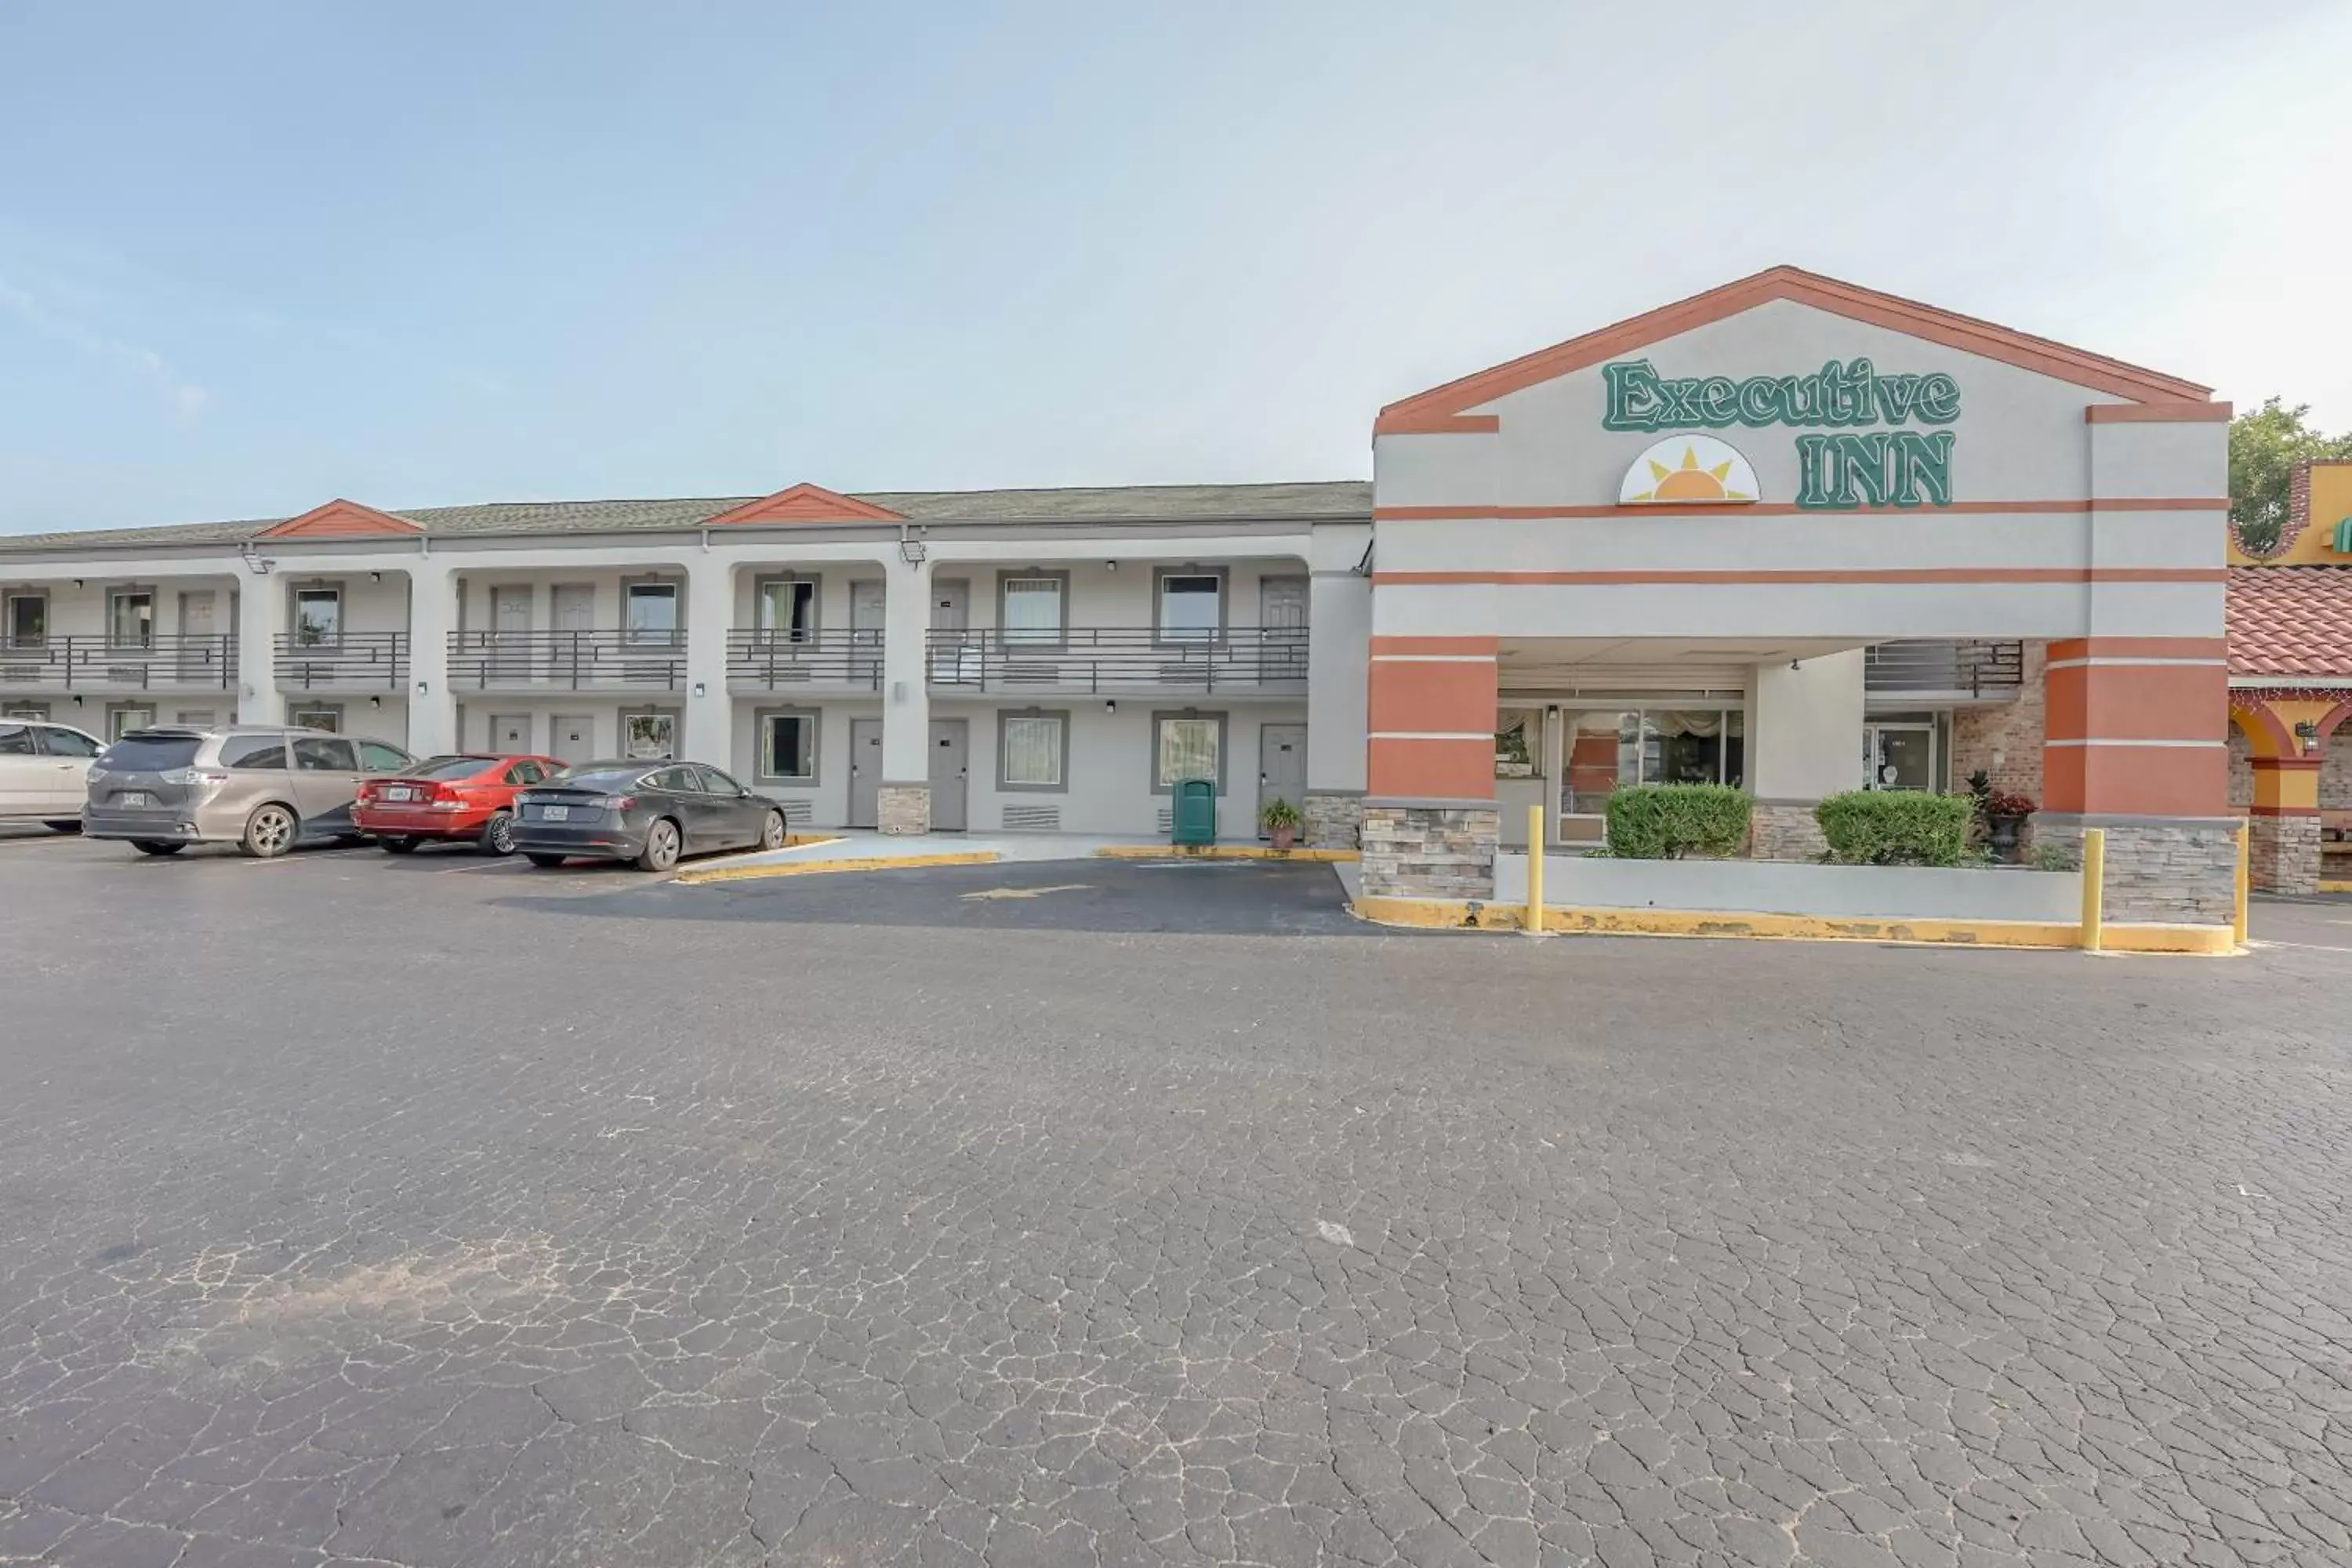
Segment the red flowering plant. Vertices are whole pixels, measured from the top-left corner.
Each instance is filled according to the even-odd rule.
[[[1987,818],[2032,816],[2039,808],[2032,798],[2020,794],[1993,790],[1980,797],[1979,809]]]

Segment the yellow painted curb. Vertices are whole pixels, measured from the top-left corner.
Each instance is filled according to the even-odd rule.
[[[1098,858],[1125,860],[1186,858],[1219,860],[1274,859],[1309,863],[1359,862],[1361,854],[1356,850],[1297,847],[1284,852],[1266,846],[1121,846],[1100,847],[1092,853]]]
[[[2323,879],[2317,884],[2317,891],[2328,894],[2340,894],[2352,893],[2352,879]]]
[[[841,841],[841,835],[819,835],[788,834],[782,847],[792,848],[824,845]]]
[[[994,851],[973,851],[901,857],[865,857],[819,860],[703,868],[677,873],[672,880],[679,884],[697,885],[809,875],[815,875],[995,863],[1002,858]]]
[[[1544,910],[1543,929],[1546,932],[1828,941],[2072,950],[2080,946],[2079,928],[2072,922],[1870,919],[1853,919],[1748,913],[1551,907]],[[1473,921],[1467,901],[1369,897],[1355,900],[1353,912],[1374,923],[1413,928],[1518,931],[1525,927],[1525,910],[1517,905],[1481,903]],[[2222,954],[2236,952],[2230,926],[2109,925],[2105,928],[2105,945],[2113,952]]]

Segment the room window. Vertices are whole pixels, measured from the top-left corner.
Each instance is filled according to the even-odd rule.
[[[334,587],[297,588],[293,593],[294,642],[297,647],[327,647],[339,642],[341,630],[341,590]]]
[[[625,639],[635,645],[669,647],[678,642],[677,584],[667,583],[639,583],[627,584],[624,594]]]
[[[0,622],[0,637],[5,637],[5,647],[23,651],[46,647],[47,633],[47,598],[43,594],[16,594],[6,597],[5,622]]]
[[[1008,576],[1002,581],[1000,631],[1001,641],[1007,647],[1058,646],[1065,641],[1065,574]]]
[[[819,584],[812,578],[766,580],[758,584],[758,628],[774,641],[803,642],[813,638],[817,629]]]
[[[341,708],[338,705],[315,705],[289,709],[288,722],[294,727],[312,729],[339,734],[341,724]]]
[[[1212,641],[1223,635],[1224,576],[1220,573],[1192,572],[1165,572],[1160,574],[1158,585],[1157,632],[1162,641]]]
[[[1224,715],[1183,713],[1154,715],[1154,793],[1169,793],[1177,780],[1206,777],[1215,781],[1221,794],[1223,787],[1222,764],[1224,732]]]
[[[1000,713],[999,727],[999,784],[1002,789],[1022,791],[1061,791],[1066,789],[1068,718],[1062,712]]]
[[[676,716],[670,713],[651,712],[623,715],[621,724],[624,754],[633,760],[670,760],[676,756]]]
[[[152,727],[156,723],[156,712],[152,707],[137,706],[113,706],[107,710],[108,726],[107,738],[110,742],[121,740],[126,733]]]
[[[119,648],[152,648],[154,628],[154,595],[147,590],[121,590],[109,595],[109,638],[110,646]]]
[[[759,722],[758,775],[762,782],[814,784],[817,776],[817,751],[819,715],[812,711],[781,711],[763,714]]]
[[[1541,764],[1542,711],[1530,710],[1505,710],[1501,715],[1501,722],[1495,735],[1495,775],[1497,779],[1531,777]]]
[[[1696,709],[1586,710],[1565,713],[1560,809],[1565,815],[1601,816],[1610,794],[1624,784],[1741,784],[1744,779],[1744,713],[1736,710]]]

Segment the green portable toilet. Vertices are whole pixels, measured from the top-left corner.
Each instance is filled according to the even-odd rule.
[[[1178,847],[1204,847],[1213,845],[1216,837],[1216,783],[1211,778],[1184,778],[1174,782],[1171,818],[1171,844]]]

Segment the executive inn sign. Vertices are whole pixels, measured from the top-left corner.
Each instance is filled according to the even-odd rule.
[[[1662,378],[1646,358],[1602,366],[1606,397],[1603,428],[1629,432],[1690,431],[1784,426],[1807,430],[1795,438],[1800,479],[1793,504],[1810,510],[1949,505],[1953,432],[1903,428],[1811,433],[1820,427],[1950,426],[1960,413],[1960,388],[1949,374],[1881,374],[1867,357],[1827,362],[1819,372],[1806,375]],[[1709,500],[1721,504],[1758,500],[1752,488],[1742,492],[1719,468],[1747,468],[1746,459],[1720,438],[1691,437],[1678,458],[1665,441],[1644,454],[1627,480],[1627,500]],[[1721,494],[1696,495],[1683,475],[1713,474]],[[1633,493],[1645,472],[1657,482],[1646,493]],[[1698,447],[1703,444],[1717,456],[1702,465]]]

